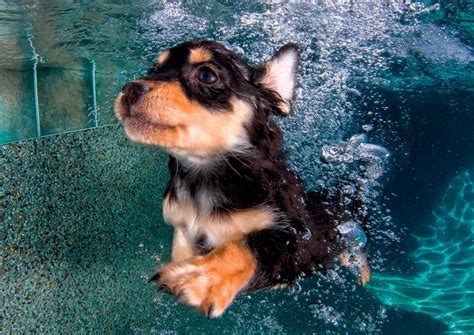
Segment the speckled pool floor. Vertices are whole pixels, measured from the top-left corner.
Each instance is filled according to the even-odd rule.
[[[425,315],[405,312],[384,306],[364,289],[357,286],[353,277],[347,273],[333,272],[326,278],[319,276],[304,280],[299,287],[289,290],[266,291],[241,295],[221,319],[209,321],[194,311],[176,304],[170,296],[159,292],[145,280],[151,271],[170,257],[171,229],[161,219],[161,196],[167,181],[167,156],[155,149],[131,144],[117,126],[96,129],[20,142],[1,146],[2,180],[2,208],[3,212],[2,235],[3,272],[1,286],[3,305],[3,329],[8,333],[167,333],[238,332],[244,329],[248,332],[307,333],[315,331],[326,333],[347,332],[356,334],[383,330],[385,334],[397,333],[402,323],[406,328],[423,325],[426,334],[447,330],[446,326]]]
[[[4,189],[3,197],[5,220],[2,231],[4,271],[2,290],[5,295],[4,328],[13,333],[50,331],[59,333],[64,330],[94,332],[126,329],[135,318],[140,318],[141,313],[130,313],[127,318],[118,310],[147,308],[153,298],[153,288],[143,284],[146,271],[153,268],[157,262],[153,257],[168,249],[162,244],[169,240],[167,227],[161,224],[160,196],[166,181],[165,156],[156,150],[142,147],[133,147],[112,128],[21,142],[2,147],[2,164],[5,168]]]

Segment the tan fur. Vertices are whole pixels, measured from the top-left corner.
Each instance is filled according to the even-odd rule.
[[[195,252],[194,249],[185,236],[181,228],[175,228],[173,240],[172,253],[172,261],[181,261],[189,258],[195,256]]]
[[[278,94],[284,101],[279,107],[281,111],[284,115],[288,115],[290,111],[290,107],[289,102],[292,98],[294,94],[294,68],[298,62],[298,56],[292,51],[288,51],[285,53],[280,55],[276,58],[274,58],[265,64],[265,73],[260,82]]]
[[[167,82],[160,83],[149,81],[139,81],[146,83],[151,90],[130,108],[131,117],[127,116],[121,104],[122,93],[117,98],[115,104],[116,114],[124,125],[126,133],[131,140],[142,143],[161,146],[171,153],[184,156],[202,156],[231,150],[248,143],[247,135],[244,126],[251,119],[251,109],[248,104],[233,97],[231,103],[233,112],[225,113],[215,112],[213,113],[196,102],[190,101],[186,96],[179,83]]]
[[[169,197],[165,197],[163,204],[163,213],[166,221],[177,229],[181,230],[185,238],[189,241],[193,241],[199,236],[204,235],[211,246],[216,247],[227,242],[240,239],[245,235],[251,232],[262,230],[272,225],[275,221],[276,214],[268,208],[264,207],[233,211],[225,215],[213,215],[207,211],[199,212],[192,202],[188,201],[170,201]]]
[[[192,64],[211,61],[212,57],[212,53],[210,51],[203,49],[194,49],[190,52],[188,61]]]
[[[170,56],[170,52],[167,50],[163,52],[156,58],[156,63],[159,65],[161,65],[165,63],[169,58]]]
[[[355,268],[359,273],[359,285],[365,286],[371,279],[371,269],[369,263],[367,259],[367,254],[362,251],[356,253],[352,253],[345,249],[339,256],[339,260],[342,265],[348,268]]]
[[[180,262],[174,262],[165,266],[159,270],[161,283],[177,296],[180,301],[188,305],[196,307],[210,317],[219,317],[231,303],[238,292],[242,290],[248,283],[254,274],[256,267],[256,262],[251,252],[243,241],[235,241],[223,245],[215,249],[206,256],[199,256]]]
[[[284,103],[280,103],[278,106],[281,111],[284,115],[288,115],[290,112],[290,108],[288,104]]]
[[[272,286],[270,289],[283,289],[288,287],[288,284],[287,284],[281,283],[283,284],[277,284]]]

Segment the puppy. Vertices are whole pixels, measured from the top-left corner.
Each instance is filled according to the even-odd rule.
[[[328,267],[338,255],[345,265],[350,265],[350,255],[342,242],[336,226],[335,204],[339,200],[322,193],[306,193],[300,179],[287,166],[282,148],[282,132],[272,119],[272,115],[287,117],[290,112],[299,58],[298,46],[291,44],[284,45],[264,66],[249,66],[237,55],[219,43],[208,41],[189,41],[161,53],[147,75],[125,85],[115,101],[116,115],[123,124],[127,136],[134,142],[161,147],[170,154],[169,162],[170,180],[164,193],[163,212],[166,221],[174,227],[172,262],[158,270],[152,278],[160,281],[163,288],[174,294],[180,302],[197,308],[209,317],[219,317],[241,291],[292,285],[300,276]],[[362,251],[357,258],[361,284],[366,284],[370,278],[370,269]],[[348,213],[346,209],[338,207],[337,211]]]

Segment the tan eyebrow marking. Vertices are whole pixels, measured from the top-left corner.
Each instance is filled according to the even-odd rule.
[[[160,65],[161,65],[169,59],[170,54],[169,50],[167,50],[163,52],[156,58],[156,63]]]
[[[195,49],[191,50],[189,57],[189,63],[195,63],[206,62],[212,59],[212,55],[210,51],[203,49],[197,48],[199,49]]]

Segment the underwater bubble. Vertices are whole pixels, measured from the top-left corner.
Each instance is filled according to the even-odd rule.
[[[355,149],[359,147],[362,143],[366,143],[368,139],[366,134],[356,134],[356,135],[351,136],[347,143],[348,150],[349,149]]]
[[[309,240],[311,239],[312,235],[311,231],[307,228],[306,227],[305,233],[303,235],[303,239],[310,241]]]
[[[371,131],[373,129],[373,125],[369,124],[366,124],[362,126],[362,129],[367,132]]]
[[[361,160],[366,161],[372,163],[378,163],[382,162],[389,157],[390,154],[388,150],[382,146],[369,143],[361,143],[358,147],[359,153],[358,151],[358,156]]]
[[[370,164],[366,169],[366,173],[369,178],[373,180],[378,179],[384,172],[385,171],[384,166],[383,164]]]
[[[340,224],[336,227],[341,234],[344,244],[348,247],[351,252],[356,252],[360,251],[366,247],[367,243],[367,237],[364,231],[359,223],[352,221],[348,221]]]
[[[363,165],[359,166],[359,170],[364,171],[368,178],[372,181],[380,177],[384,171],[384,164],[386,160],[390,155],[389,151],[385,147],[376,144],[368,143],[368,139],[366,134],[356,134],[349,138],[348,142],[341,142],[337,144],[327,145],[323,146],[321,150],[321,157],[326,163],[335,164],[348,164],[354,161],[361,161],[366,163],[366,166]],[[358,179],[362,184],[364,181],[368,184],[369,180],[360,178],[360,176],[354,175],[354,179]]]
[[[309,305],[309,306],[312,310],[312,312],[313,316],[327,323],[337,326],[341,323],[342,319],[342,314],[336,311],[334,307],[330,306],[314,304]]]
[[[345,158],[345,145],[333,145],[329,146],[323,146],[323,147],[321,151],[322,158],[328,163],[336,163],[347,162],[348,160],[346,156]]]

